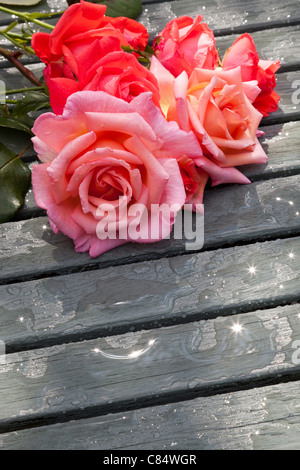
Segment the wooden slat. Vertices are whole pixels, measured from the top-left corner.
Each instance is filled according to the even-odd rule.
[[[7,89],[16,89],[21,88],[33,86],[18,70],[13,67],[8,67],[6,68],[0,68],[0,79],[4,81]],[[30,64],[26,67],[29,69],[35,74],[38,79],[42,79],[43,72],[45,65],[41,63],[33,63],[35,64]],[[15,98],[15,95],[10,95],[10,98]]]
[[[205,5],[195,0],[181,0],[160,2],[162,0],[142,0],[144,5],[144,10],[139,20],[144,22],[157,23],[161,29],[165,23],[175,16],[187,15],[194,16],[201,14],[205,16],[205,21],[213,27],[224,28],[229,29],[229,25],[235,27],[245,24],[249,27],[259,24],[265,27],[269,24],[288,23],[299,17],[299,6],[297,0],[290,0],[280,4],[274,0],[270,0],[263,2],[256,0],[231,0],[223,3],[216,0],[206,0]],[[57,11],[63,10],[66,6],[66,0],[43,0],[37,6],[23,8],[19,7],[15,8],[21,11],[41,11],[45,12],[49,11],[49,6]],[[0,25],[8,23],[11,20],[10,15],[0,12]]]
[[[214,248],[243,241],[280,236],[286,236],[299,233],[300,224],[299,209],[299,202],[300,193],[299,189],[300,175],[253,183],[250,185],[241,185],[219,188],[207,192],[204,200],[205,212],[205,248]],[[62,234],[55,235],[50,228],[46,217],[40,217],[36,219],[8,223],[0,225],[0,259],[1,265],[0,282],[5,283],[9,281],[28,279],[33,277],[46,276],[54,273],[69,272],[89,266],[102,267],[109,265],[120,264],[182,253],[186,252],[186,239],[165,240],[152,244],[127,244],[106,253],[95,259],[91,259],[87,253],[79,254],[74,252],[74,246],[72,241]]]
[[[300,306],[290,306],[269,311],[265,310],[234,317],[218,318],[212,321],[196,322],[178,326],[105,338],[7,355],[0,372],[1,404],[0,432],[9,428],[28,425],[33,419],[36,424],[46,419],[61,419],[60,415],[81,417],[96,410],[101,413],[127,406],[134,402],[140,407],[159,397],[164,400],[187,399],[200,393],[211,393],[215,388],[218,392],[231,389],[251,381],[252,385],[265,381],[293,377],[300,372],[299,360],[295,360],[295,341],[299,341],[300,336],[298,312]],[[248,298],[253,297],[253,287],[248,280],[248,294]],[[238,333],[232,329],[238,324],[243,329]],[[269,267],[270,258],[264,261]],[[127,292],[126,301],[130,300]]]
[[[292,175],[300,172],[300,157],[299,144],[300,122],[296,121],[272,126],[267,126],[260,128],[265,132],[265,136],[260,140],[264,149],[269,156],[269,162],[265,165],[248,165],[240,168],[241,171],[253,181],[272,178]],[[45,211],[41,209],[37,208],[32,190],[27,193],[24,205],[12,220],[22,220],[41,215],[45,215]],[[25,147],[28,143],[23,133],[23,140],[13,139],[13,131],[9,133],[9,138],[4,130],[0,131],[0,141],[4,142],[4,136],[6,145],[14,149],[17,153],[21,151],[21,146]],[[30,154],[34,151],[32,149],[25,154],[24,161],[28,161],[37,158]],[[36,161],[36,159],[28,165],[32,168]],[[289,152],[285,152],[288,145]]]
[[[285,122],[300,119],[300,111],[299,88],[297,80],[299,80],[299,72],[295,71],[283,73],[277,75],[276,80],[276,86],[275,91],[280,95],[279,109],[276,111],[270,114],[267,118],[263,118],[261,125],[273,125],[281,122]]]
[[[300,450],[300,420],[299,401],[300,381],[215,396],[198,398],[194,400],[114,414],[33,429],[4,434],[0,438],[0,449],[5,450],[56,450],[60,449],[81,450],[106,450],[109,457],[109,450],[169,450],[171,456],[180,450]]]
[[[300,38],[300,25],[283,28],[268,29],[252,33],[251,34],[261,59],[272,60],[280,60],[282,65],[292,64],[293,63],[300,64],[300,51],[298,46]],[[224,36],[216,38],[216,44],[219,49],[221,57],[222,57],[227,48],[231,46],[235,39],[240,36],[236,34],[231,36]]]
[[[260,140],[265,151],[269,157],[269,162],[265,165],[248,165],[241,169],[245,175],[249,177],[253,181],[260,179],[267,179],[277,175],[287,176],[291,174],[300,172],[300,151],[299,146],[300,122],[295,121],[261,128],[265,133],[265,136]],[[283,96],[282,101],[285,100],[285,96]]]
[[[219,315],[225,316],[253,310],[264,307],[271,307],[300,300],[299,268],[300,238],[294,238],[219,250],[127,265],[9,285],[0,287],[0,339],[5,342],[9,351],[13,351],[56,344],[107,335],[126,332],[133,329],[151,328],[183,322],[215,317]]]
[[[276,28],[266,29],[251,33],[261,58],[263,59],[276,60],[280,59],[283,66],[290,66],[291,64],[295,67],[300,65],[300,52],[299,48],[300,36],[300,24],[282,28]],[[147,28],[150,34],[150,43],[171,18],[176,18],[175,14],[170,15],[170,11],[177,2],[167,2],[164,9],[165,15],[162,12],[162,4],[156,4],[150,5],[145,9],[147,10],[145,20],[142,16],[142,22]],[[239,34],[231,34],[232,30],[229,28],[226,30],[215,30],[217,38],[216,45],[219,50],[222,57],[227,48],[230,47]],[[224,20],[226,25],[231,24],[225,16],[220,14],[218,10],[215,9],[216,25],[222,25]],[[186,7],[185,2],[179,2],[187,15],[195,16]],[[4,66],[11,68],[11,64],[7,61],[2,60],[0,70],[1,74]],[[245,22],[242,28],[243,32],[251,32],[251,28]],[[31,63],[33,59],[24,57],[23,63]],[[202,7],[197,6],[197,13],[203,13]],[[150,11],[150,6],[156,10],[156,14]],[[240,25],[242,20],[240,18],[237,23]],[[37,64],[32,65],[38,69]],[[206,14],[204,20],[208,20]],[[214,23],[210,24],[214,29]],[[300,21],[300,13],[299,15],[299,23]]]
[[[252,31],[254,29],[265,29],[272,26],[283,25],[287,25],[292,22],[299,22],[300,17],[299,6],[298,2],[294,0],[279,3],[275,0],[270,0],[263,2],[256,0],[232,0],[228,1],[208,0],[203,3],[196,0],[176,0],[171,2],[167,2],[146,6],[143,12],[139,19],[145,26],[148,30],[152,39],[164,28],[167,22],[179,16],[187,15],[194,17],[200,13],[204,18],[203,21],[207,23],[217,34],[229,33],[236,30],[240,32]]]
[[[277,81],[276,92],[280,95],[281,99],[279,107],[279,110],[271,114],[268,118],[264,118],[261,124],[262,126],[272,123],[276,124],[277,123],[295,120],[300,120],[300,113],[299,92],[297,96],[297,85],[296,81],[299,80],[299,72],[295,71],[288,72],[277,74]],[[28,86],[26,79],[13,69],[8,69],[0,70],[0,79],[4,80],[8,88],[14,89],[16,88]],[[35,66],[28,66],[32,70],[38,69],[41,76],[43,67],[37,63]],[[0,139],[3,134],[1,130]],[[292,98],[294,93],[294,100]]]
[[[64,10],[68,5],[66,0],[42,0],[39,4],[31,6],[26,6],[24,7],[15,5],[15,6],[2,5],[5,7],[21,12],[43,12],[43,13],[51,11],[56,12]],[[0,26],[2,25],[9,24],[12,20],[11,15],[4,12],[0,12]]]

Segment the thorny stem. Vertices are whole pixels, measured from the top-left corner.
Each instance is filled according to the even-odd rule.
[[[12,63],[12,65],[16,67],[28,80],[36,86],[41,86],[41,84],[35,75],[18,60],[22,55],[22,52],[16,51],[18,52],[11,52],[1,47],[0,48],[0,55],[1,55]]]

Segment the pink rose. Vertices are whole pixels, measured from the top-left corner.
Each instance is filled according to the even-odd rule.
[[[32,140],[42,164],[34,166],[32,179],[35,198],[38,206],[46,209],[53,230],[62,232],[74,240],[76,251],[81,252],[89,251],[91,256],[95,257],[112,248],[132,240],[142,243],[158,240],[169,235],[176,213],[184,204],[186,196],[177,159],[184,155],[192,159],[201,153],[201,148],[193,133],[187,133],[179,129],[176,123],[167,122],[157,107],[153,104],[150,93],[143,93],[129,103],[102,92],[84,91],[75,93],[68,99],[62,115],[57,116],[51,113],[42,114],[36,121],[33,130],[35,136]],[[150,216],[153,205],[175,207],[170,217],[163,215],[158,227],[154,227],[157,235],[155,240],[149,237]],[[139,227],[138,236],[133,238],[130,231],[132,223]],[[142,209],[137,214],[133,210],[138,203]],[[106,238],[99,231],[99,226],[108,234]]]
[[[164,66],[168,70],[176,77],[184,70],[189,76],[195,67],[214,69],[218,66],[218,53],[215,47],[215,39],[213,33],[205,23],[201,23],[203,17],[198,15],[194,20],[187,16],[180,17],[170,21],[164,29],[154,41],[154,48],[158,59]]]
[[[280,97],[274,90],[276,86],[275,73],[280,67],[280,61],[274,61],[260,60],[252,37],[247,32],[238,38],[226,52],[223,61],[223,70],[230,70],[239,66],[241,67],[242,81],[246,83],[253,80],[257,80],[260,91],[259,95],[253,100],[252,100],[251,96],[248,96],[256,109],[265,117],[269,115],[269,113],[277,110]],[[247,87],[244,88],[247,94]]]
[[[154,56],[150,67],[158,80],[161,97],[160,105],[166,119],[176,121],[182,129],[188,132],[193,130],[199,141],[203,151],[203,155],[193,160],[198,174],[200,168],[202,177],[204,172],[211,177],[213,185],[224,183],[249,183],[248,179],[234,167],[254,163],[264,163],[268,160],[256,136],[257,130],[262,116],[252,105],[244,92],[240,67],[226,72],[219,68],[215,70],[195,69],[189,78],[185,71],[176,78],[162,66]],[[195,202],[201,202],[201,191],[191,188]],[[197,182],[197,178],[193,174],[191,167],[184,165],[189,178]],[[257,96],[260,91],[253,81],[249,86],[251,86],[251,94]]]

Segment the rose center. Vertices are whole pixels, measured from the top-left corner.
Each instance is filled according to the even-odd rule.
[[[94,172],[93,177],[90,184],[89,193],[92,196],[106,200],[111,201],[118,200],[123,194],[123,189],[116,176],[112,170],[108,170],[104,173],[100,172]]]

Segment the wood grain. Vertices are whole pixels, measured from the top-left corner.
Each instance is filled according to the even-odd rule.
[[[147,5],[144,10],[139,19],[149,31],[151,38],[154,38],[156,34],[162,30],[167,22],[179,16],[187,15],[194,17],[199,14],[204,17],[203,21],[207,23],[217,34],[231,33],[236,30],[240,32],[252,31],[254,29],[265,29],[279,25],[281,26],[286,25],[293,21],[299,21],[299,4],[295,0],[284,2],[280,2],[273,0],[269,0],[265,2],[261,2],[257,0],[232,0],[224,2],[217,0],[209,0],[200,3],[196,0],[177,0],[170,2],[164,2],[159,4]]]
[[[194,397],[198,394],[210,393],[214,390],[221,392],[252,381],[252,387],[254,383],[291,377],[300,372],[298,357],[299,353],[295,347],[300,338],[298,305],[278,309],[260,311],[238,316],[191,323],[183,325],[102,338],[7,355],[1,366],[0,387],[2,392],[1,403],[0,431],[20,425],[24,426],[48,419],[59,420],[61,415],[79,418],[94,412],[106,413],[113,409],[126,408],[134,400],[136,407],[144,406],[154,399],[170,400]],[[241,331],[237,333],[234,325],[240,325]],[[249,285],[249,299],[254,289]]]
[[[239,168],[252,182],[264,179],[269,179],[277,177],[290,176],[300,172],[300,157],[299,144],[300,122],[295,121],[271,126],[260,127],[265,132],[265,136],[259,139],[262,145],[269,158],[267,165],[248,165]],[[22,220],[42,215],[45,215],[45,211],[37,207],[32,190],[29,190],[23,206],[12,220]],[[28,145],[28,141],[23,133],[23,139],[16,138],[12,139],[13,132],[0,131],[0,141],[4,142],[18,154],[21,150],[22,146]],[[23,160],[29,163],[30,169],[35,164],[37,158],[32,154],[33,150],[31,147],[31,150],[27,151]],[[286,151],[287,145],[289,150]]]
[[[0,287],[0,339],[5,342],[9,352],[75,341],[131,331],[135,329],[151,328],[222,316],[234,315],[240,312],[248,312],[264,307],[271,307],[299,301],[300,293],[299,276],[300,237],[296,238],[260,243],[153,261],[135,263],[127,265],[86,272],[19,283]]]
[[[195,0],[188,2],[176,0],[172,2],[156,3],[147,5],[139,19],[149,32],[151,42],[164,27],[168,21],[184,14],[194,17],[198,14],[204,15],[204,19],[214,31],[217,37],[216,44],[222,58],[225,51],[242,32],[251,32],[258,51],[262,59],[276,60],[280,59],[283,65],[293,64],[299,67],[300,63],[299,41],[300,33],[300,22],[299,5],[295,0],[281,8],[286,9],[286,13],[280,13],[285,16],[280,15],[277,3],[276,8],[276,16],[278,20],[273,21],[275,13],[275,0],[271,2],[241,2],[237,0],[226,3],[226,11],[220,3],[217,7],[214,3],[210,12],[206,9]],[[38,75],[39,64],[31,64],[37,60],[25,56],[22,61],[36,68]],[[8,61],[0,60],[0,73],[5,66],[12,68]],[[255,11],[261,22],[260,29],[255,21]],[[294,25],[283,28],[277,27],[290,22]],[[1,44],[5,47],[9,46],[9,42],[1,40]],[[256,3],[256,10],[250,8],[252,3]],[[299,20],[295,20],[295,10],[297,12],[296,16]],[[261,30],[252,32],[252,30],[257,28]],[[237,30],[239,34],[232,34]],[[190,2],[194,5],[186,5]],[[50,23],[56,23],[52,19]],[[254,26],[250,26],[252,21]]]
[[[74,246],[72,241],[62,234],[55,235],[50,228],[46,217],[40,217],[36,219],[8,223],[0,225],[0,261],[1,265],[0,282],[3,283],[60,273],[70,272],[88,267],[100,267],[168,256],[187,252],[186,247],[186,239],[165,240],[152,244],[144,244],[130,243],[106,253],[97,258],[91,259],[87,253],[79,254],[74,252]],[[205,248],[214,248],[236,243],[271,237],[281,237],[299,233],[300,223],[299,211],[300,193],[299,188],[300,174],[286,178],[279,178],[272,180],[255,182],[250,185],[232,186],[215,189],[206,193],[204,202],[205,210],[205,227],[204,236]],[[199,246],[194,246],[193,250],[200,250]]]
[[[138,21],[145,21],[148,19],[155,24],[155,22],[160,25],[159,21],[164,21],[165,23],[170,20],[169,16],[180,16],[188,14],[193,17],[201,13],[205,18],[205,20],[211,27],[218,28],[222,27],[227,29],[244,24],[248,27],[259,24],[265,28],[274,22],[281,24],[284,22],[288,24],[292,20],[299,17],[299,6],[297,0],[289,0],[280,4],[274,0],[270,0],[263,2],[256,0],[230,0],[230,2],[226,2],[226,8],[219,0],[206,0],[204,5],[196,0],[179,0],[162,2],[161,0],[142,0],[144,5],[144,10]],[[53,10],[60,11],[66,8],[67,5],[66,0],[42,0],[38,6],[22,8],[18,7],[16,9],[22,11],[36,11],[45,12],[49,11],[49,7]],[[9,23],[11,19],[10,15],[0,12],[0,25]]]
[[[279,110],[271,114],[268,118],[264,118],[261,123],[262,126],[272,124],[300,119],[300,107],[299,92],[297,95],[297,80],[299,80],[299,72],[295,71],[287,72],[278,74],[276,78],[277,85],[275,90],[280,96]],[[7,85],[7,87],[13,89],[21,87],[28,86],[25,78],[12,69],[0,70],[0,79],[4,80]],[[32,70],[39,70],[38,76],[42,75],[43,66],[37,64],[34,66],[28,66]],[[11,98],[15,98],[14,94]],[[1,139],[2,134],[1,132],[0,137]]]
[[[81,450],[168,450],[173,454],[180,450],[300,450],[300,420],[299,403],[300,381],[215,396],[198,398],[193,400],[103,416],[17,432],[2,434],[0,438],[0,449],[5,450],[56,450],[60,449]],[[106,452],[102,455],[102,459],[110,453]]]

